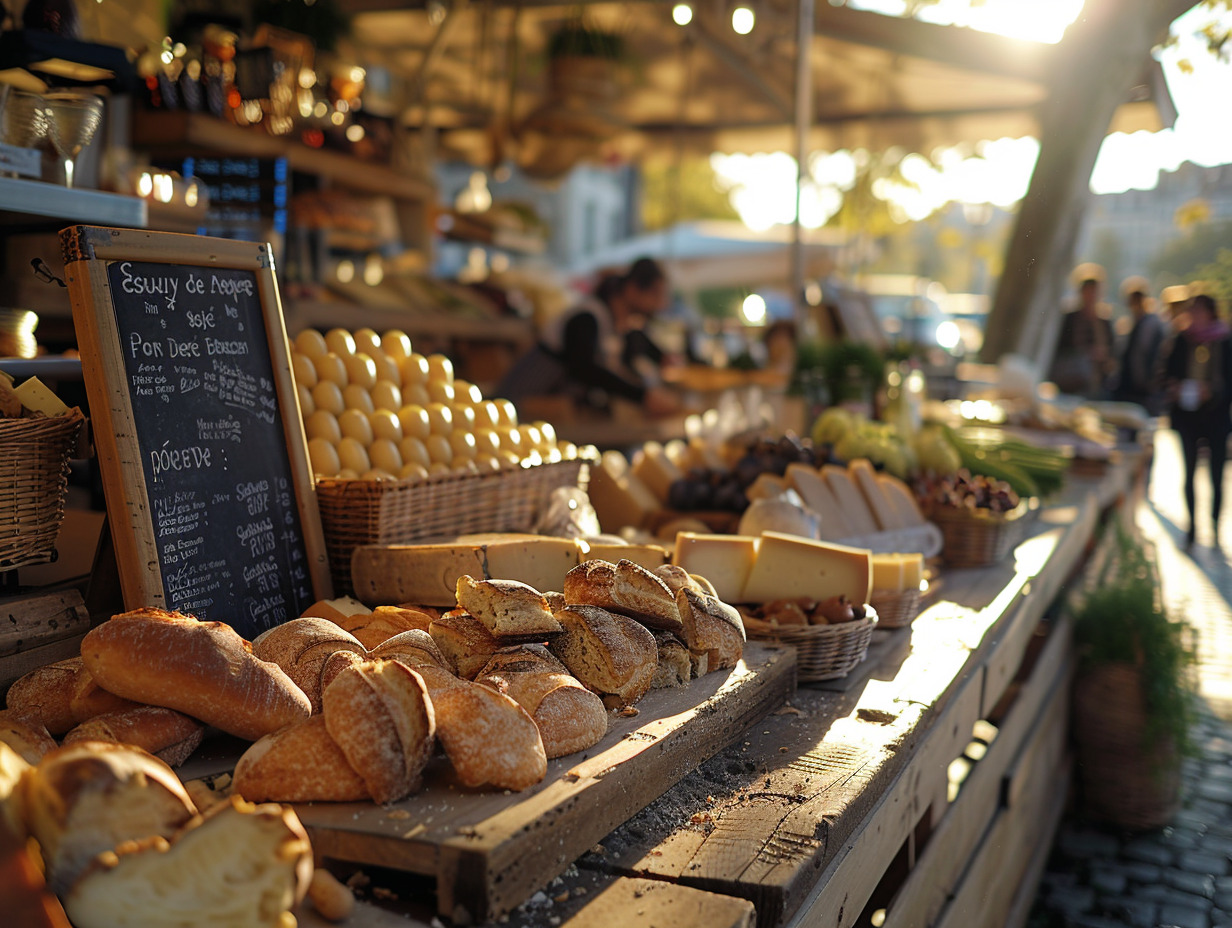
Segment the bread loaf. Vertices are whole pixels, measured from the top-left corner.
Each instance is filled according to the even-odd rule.
[[[395,660],[375,660],[354,665],[343,670],[323,693],[323,712],[327,731],[365,783],[372,798],[382,805],[403,798],[420,785],[422,771],[431,754],[436,728],[434,712],[421,675]]]
[[[743,620],[736,609],[718,599],[683,587],[677,594],[678,607],[685,624],[685,640],[691,652],[706,652],[708,659],[708,672],[733,667],[742,657],[745,634]]]
[[[73,728],[77,723],[72,710],[72,697],[79,680],[84,671],[84,665],[80,657],[76,657],[52,663],[32,670],[13,683],[6,696],[6,708],[24,718],[38,721],[53,735],[61,735]]]
[[[22,781],[32,768],[18,753],[4,742],[0,742],[0,823],[4,823],[15,836],[23,840],[27,837],[28,832],[22,807]]]
[[[353,912],[355,905],[355,899],[350,888],[338,881],[328,870],[317,868],[313,874],[306,898],[321,916],[329,921],[340,922],[347,920]]]
[[[621,704],[632,704],[641,698],[649,688],[657,667],[658,651],[656,642],[650,631],[634,620],[622,615],[614,614],[595,606],[573,605],[556,615],[564,628],[564,633],[549,644],[549,649],[584,686],[603,697],[613,696]]]
[[[420,610],[407,607],[385,605],[376,607],[371,613],[353,615],[340,624],[354,635],[369,650],[373,649],[383,642],[405,631],[418,629],[427,632],[433,617]]]
[[[366,647],[350,633],[330,620],[316,617],[307,617],[293,620],[267,630],[252,642],[252,654],[259,659],[278,665],[296,685],[308,696],[313,714],[320,711],[322,686],[321,676],[323,667],[330,655],[341,649],[363,655]]]
[[[56,748],[57,744],[42,723],[33,718],[28,718],[13,710],[0,711],[0,743],[4,743],[18,753],[27,763],[35,764],[47,753]]]
[[[661,632],[655,635],[658,652],[656,670],[651,682],[651,688],[668,688],[688,685],[692,677],[692,669],[688,647],[670,633]]]
[[[322,666],[320,682],[321,694],[331,684],[344,669],[363,662],[369,659],[367,652],[362,654],[347,650],[341,650],[333,653],[328,656]]]
[[[99,715],[80,724],[65,736],[64,743],[69,744],[85,741],[101,741],[130,745],[151,753],[172,767],[181,765],[200,744],[205,728],[200,722],[174,710],[155,706],[137,706],[137,707]]]
[[[499,642],[483,624],[465,612],[456,611],[445,614],[430,624],[430,636],[461,678],[471,680],[478,673],[500,646]]]
[[[402,633],[387,640],[373,650],[370,655],[372,659],[382,659],[397,660],[414,670],[424,666],[433,666],[453,672],[451,664],[432,638],[426,631],[414,629]]]
[[[295,922],[289,911],[305,895],[312,875],[312,851],[306,832],[292,810],[273,804],[255,806],[234,798],[177,833],[171,842],[159,837],[126,843],[99,856],[65,897],[66,910],[77,928],[283,928]]]
[[[665,564],[657,568],[653,572],[667,587],[673,596],[682,588],[687,586],[698,591],[703,591],[701,585],[684,568],[673,564]]]
[[[138,707],[142,703],[121,697],[103,688],[83,666],[76,679],[70,701],[70,709],[77,725],[103,714],[121,711]]]
[[[367,800],[371,797],[364,780],[350,765],[341,749],[328,734],[323,715],[317,714],[306,720],[265,736],[249,747],[237,762],[233,778],[233,792],[252,802],[273,801],[286,802],[333,801],[342,802]]]
[[[633,618],[649,627],[679,633],[683,631],[682,621],[678,613],[673,593],[659,577],[632,561],[622,560],[614,565],[603,560],[585,561],[565,576],[563,594],[568,605],[590,605]]]
[[[307,717],[311,712],[310,700],[277,665],[255,658],[249,645],[230,626],[217,622],[201,622],[191,617],[156,609],[143,609],[119,615],[89,631],[82,642],[82,656],[88,671],[107,690],[134,701],[173,708],[234,735],[251,740]]]
[[[35,862],[37,851],[28,840],[28,835],[14,803],[7,801],[14,788],[29,767],[7,746],[0,742],[0,900],[3,924],[16,928],[71,928],[58,900],[47,889],[43,874]]]
[[[41,847],[51,888],[63,895],[96,855],[111,850],[123,842],[157,836],[170,837],[198,812],[181,783],[168,765],[139,749],[112,743],[85,741],[58,748],[44,757],[22,780],[22,804],[27,824]]]
[[[546,600],[536,589],[518,581],[497,579],[477,581],[467,574],[457,579],[456,594],[458,605],[484,625],[492,635],[499,639],[536,637],[560,633],[560,623],[554,618]]]

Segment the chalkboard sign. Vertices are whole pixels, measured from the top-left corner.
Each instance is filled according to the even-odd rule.
[[[192,236],[78,226],[61,233],[68,282],[126,608],[155,605],[230,624],[248,638],[296,616],[315,600],[330,596],[326,556],[268,245]]]

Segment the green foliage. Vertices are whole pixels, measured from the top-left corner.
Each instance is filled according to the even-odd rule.
[[[866,398],[881,381],[884,374],[885,360],[876,349],[864,342],[840,340],[823,343],[817,342],[802,342],[797,347],[796,371],[793,381],[797,386],[820,375],[827,388],[830,403],[836,404],[844,400]]]
[[[644,165],[641,171],[642,186],[641,215],[643,228],[652,231],[668,227],[678,222],[707,219],[739,220],[739,215],[731,204],[728,194],[717,185],[715,173],[707,157],[685,157],[679,164],[658,161]]]
[[[624,60],[626,50],[623,36],[616,33],[590,27],[580,18],[561,27],[548,38],[547,55],[549,59],[569,56],[596,57],[617,61]]]
[[[1232,221],[1201,224],[1195,227],[1188,234],[1165,247],[1154,259],[1151,266],[1152,275],[1160,284],[1186,283],[1201,278],[1200,269],[1218,260],[1220,250],[1225,249],[1232,238]]]
[[[1203,281],[1208,292],[1217,299],[1226,313],[1232,302],[1232,249],[1221,248],[1213,262],[1199,267],[1195,273],[1196,279]]]
[[[1189,729],[1195,717],[1195,697],[1188,669],[1196,659],[1186,640],[1186,625],[1169,620],[1160,603],[1156,575],[1142,547],[1129,533],[1117,525],[1116,551],[1095,586],[1075,613],[1074,636],[1081,650],[1083,665],[1088,667],[1125,662],[1139,667],[1148,716],[1144,737],[1148,746],[1167,736],[1174,740],[1182,754],[1194,751]]]

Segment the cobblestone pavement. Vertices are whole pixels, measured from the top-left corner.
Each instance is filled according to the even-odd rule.
[[[1222,526],[1222,549],[1215,543],[1208,520],[1199,516],[1196,545],[1186,553],[1183,541],[1188,524],[1181,489],[1183,474],[1176,434],[1167,431],[1159,436],[1148,501],[1137,507],[1137,520],[1146,537],[1155,544],[1165,603],[1171,614],[1183,616],[1197,631],[1198,677],[1202,706],[1195,739],[1202,755],[1185,761],[1183,807],[1171,826],[1155,832],[1128,834],[1084,821],[1075,810],[1062,824],[1029,921],[1030,928],[1111,928],[1117,926],[1208,928],[1232,925],[1232,565],[1232,518]],[[1209,489],[1202,471],[1198,488],[1198,512],[1209,512]],[[1225,512],[1232,503],[1232,471],[1230,467]]]

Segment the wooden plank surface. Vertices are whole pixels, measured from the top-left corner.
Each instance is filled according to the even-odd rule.
[[[615,928],[622,925],[642,925],[657,928],[751,928],[755,923],[755,910],[749,901],[658,881],[622,878],[615,881],[580,912],[565,922],[563,928]]]
[[[38,646],[0,659],[0,693],[6,692],[13,682],[30,671],[57,661],[79,656],[81,643],[86,633],[84,629],[80,632],[45,645]]]
[[[74,588],[5,598],[0,601],[0,659],[88,631],[90,619],[80,592]]]

